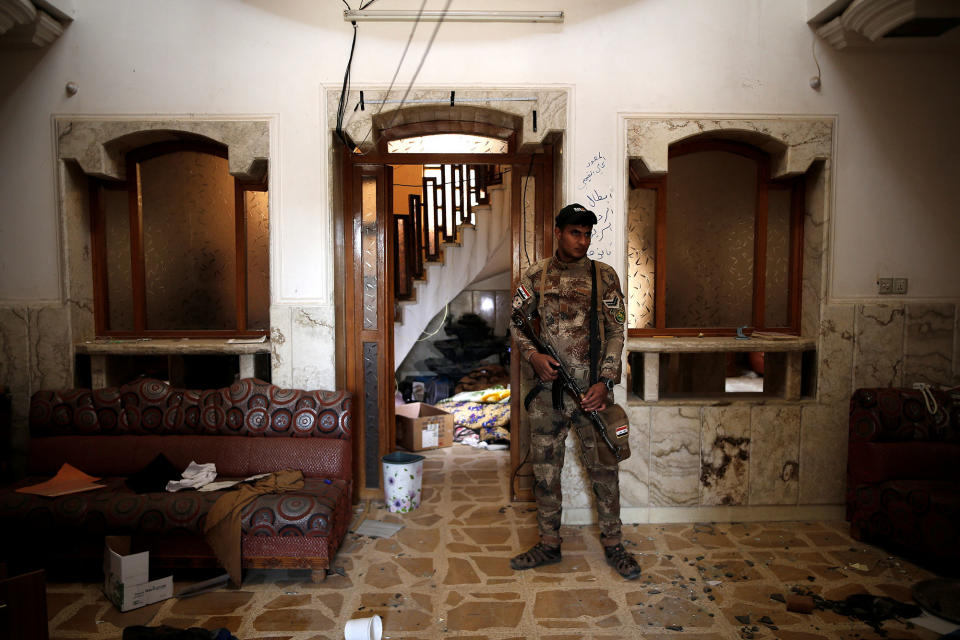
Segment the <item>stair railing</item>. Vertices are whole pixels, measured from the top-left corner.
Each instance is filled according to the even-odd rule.
[[[458,242],[460,238],[459,230],[462,225],[476,225],[476,206],[489,204],[489,186],[502,182],[502,176],[494,165],[436,164],[424,166],[421,194],[409,194],[407,213],[393,215],[394,287],[397,300],[410,300],[414,294],[413,280],[424,278],[425,263],[441,261],[443,244]]]

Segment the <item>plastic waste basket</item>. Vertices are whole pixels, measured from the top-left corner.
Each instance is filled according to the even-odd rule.
[[[385,455],[382,459],[385,499],[387,507],[390,512],[406,513],[419,507],[421,500],[422,470],[424,456],[399,451]]]

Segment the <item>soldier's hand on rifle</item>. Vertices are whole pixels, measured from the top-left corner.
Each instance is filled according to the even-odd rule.
[[[547,382],[555,380],[558,375],[556,368],[560,365],[554,358],[546,354],[536,353],[531,356],[529,361],[540,380]]]
[[[608,391],[606,385],[601,382],[598,382],[590,387],[584,395],[581,401],[581,407],[586,411],[603,411],[606,407],[607,393]]]

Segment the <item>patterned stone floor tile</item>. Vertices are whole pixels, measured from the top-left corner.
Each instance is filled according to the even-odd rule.
[[[323,583],[313,584],[305,571],[247,571],[242,589],[226,588],[184,600],[173,599],[121,615],[102,595],[100,582],[48,584],[48,615],[53,640],[115,640],[130,623],[179,627],[222,625],[243,640],[321,640],[340,638],[347,619],[378,614],[383,620],[385,637],[413,640],[626,640],[736,640],[752,633],[754,640],[866,640],[880,637],[864,623],[824,610],[808,615],[790,613],[771,594],[787,595],[796,586],[836,600],[864,591],[909,602],[911,584],[934,575],[889,553],[852,540],[845,522],[720,523],[625,525],[624,544],[635,554],[643,572],[638,580],[625,582],[604,562],[596,526],[562,526],[563,562],[519,573],[509,569],[509,558],[537,542],[536,509],[530,504],[509,501],[509,453],[452,447],[426,452],[424,504],[411,514],[391,514],[377,501],[359,505],[354,530],[363,517],[404,525],[402,530],[390,538],[375,539],[350,533],[332,564],[346,575],[331,574]],[[884,626],[889,638],[931,640],[939,636],[889,620]],[[778,629],[774,630],[757,621],[766,614]],[[750,614],[749,627],[736,618]],[[176,590],[191,583],[178,579]]]

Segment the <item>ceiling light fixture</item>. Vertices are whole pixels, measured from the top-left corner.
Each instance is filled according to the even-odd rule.
[[[422,22],[525,22],[564,23],[564,11],[499,11],[489,10],[427,11],[419,12],[415,10],[344,10],[344,21],[351,22],[367,21],[390,22],[415,22],[418,18]]]

